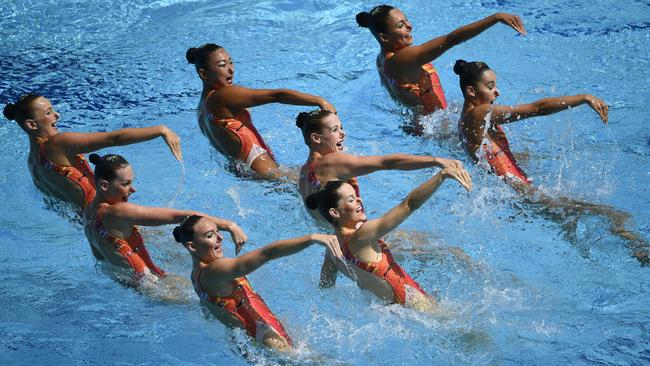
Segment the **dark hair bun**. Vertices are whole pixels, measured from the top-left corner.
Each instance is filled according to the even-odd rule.
[[[371,14],[367,12],[361,12],[356,15],[356,20],[359,26],[362,27],[366,28],[370,28],[373,22],[373,18]]]
[[[100,162],[101,158],[98,154],[94,154],[94,153],[89,155],[88,159],[93,165],[97,165]]]
[[[467,62],[464,60],[460,59],[458,60],[457,60],[454,66],[453,71],[458,75],[464,74],[466,70]]]
[[[8,103],[5,107],[3,111],[4,116],[8,119],[13,121],[14,120],[16,119],[15,109],[15,105],[12,103]]]
[[[306,198],[305,203],[308,209],[312,210],[316,210],[318,206],[318,202],[316,197],[317,195],[317,193],[312,193],[314,194],[311,194]]]
[[[301,129],[304,127],[305,123],[309,123],[308,122],[310,118],[310,113],[308,112],[300,112],[297,117],[296,120],[296,126]]]
[[[175,241],[181,243],[181,230],[180,226],[175,226],[173,230],[173,234]]]
[[[194,47],[190,48],[189,48],[186,53],[186,58],[189,64],[195,64],[197,54],[199,49]]]

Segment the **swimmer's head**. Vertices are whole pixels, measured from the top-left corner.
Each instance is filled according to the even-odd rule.
[[[197,73],[204,83],[212,87],[220,87],[232,84],[234,75],[234,65],[230,56],[224,48],[216,44],[208,43],[196,48],[191,48],[187,50],[186,55],[187,62],[195,65]]]
[[[461,92],[466,99],[471,98],[477,98],[484,102],[493,102],[499,94],[496,84],[496,76],[487,64],[479,61],[469,62],[462,60],[457,60],[454,66],[454,72],[459,75]]]
[[[180,243],[185,243],[194,239],[195,232],[194,229],[195,224],[204,216],[194,215],[190,215],[183,220],[180,225],[176,226],[173,230],[173,235],[175,240]]]
[[[89,161],[95,165],[94,176],[98,195],[100,192],[109,203],[126,202],[131,194],[135,192],[133,185],[134,176],[132,168],[128,162],[120,155],[110,154],[100,156],[92,153],[89,157]]]
[[[364,211],[361,198],[356,195],[356,192],[352,186],[346,182],[340,181],[328,181],[321,190],[308,196],[305,202],[307,207],[311,210],[316,210],[331,224],[335,227],[339,227],[347,222],[351,222],[354,224],[358,222],[365,222],[367,218]]]
[[[56,123],[59,118],[59,114],[54,109],[50,101],[46,98],[40,95],[34,94],[28,94],[21,96],[15,103],[8,103],[4,108],[3,113],[6,118],[17,122],[22,129],[29,134],[38,133],[42,133],[49,135],[57,132],[56,127]]]
[[[375,7],[369,12],[361,12],[357,14],[356,21],[360,27],[368,28],[383,48],[384,47],[397,50],[413,44],[413,40],[410,33],[412,29],[411,24],[406,17],[400,10],[389,5],[380,5]]]
[[[306,145],[317,150],[323,154],[334,152],[338,152],[343,150],[343,142],[346,136],[341,122],[336,114],[328,111],[318,109],[310,112],[301,112],[297,117],[296,122],[296,126],[301,129],[303,136]]]
[[[190,253],[193,256],[204,262],[209,262],[215,259],[223,257],[222,243],[223,237],[219,231],[216,223],[203,216],[195,215],[191,215],[184,219],[179,226],[175,227],[173,231],[173,235],[176,241],[182,243]]]

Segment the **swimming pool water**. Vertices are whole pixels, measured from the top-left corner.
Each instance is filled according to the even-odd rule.
[[[353,15],[377,4],[365,2],[309,1],[29,1],[0,3],[0,91],[2,105],[29,91],[48,96],[61,114],[61,130],[93,131],[165,123],[181,135],[185,161],[178,165],[161,141],[105,150],[126,155],[136,173],[134,203],[202,210],[237,221],[249,235],[248,248],[322,229],[307,218],[294,185],[239,179],[199,132],[195,114],[201,86],[192,65],[185,63],[186,48],[213,41],[227,48],[236,63],[236,82],[255,88],[290,88],[324,96],[335,105],[348,133],[346,145],[353,154],[411,153],[455,157],[470,165],[456,137],[455,126],[462,100],[452,68],[456,58],[486,61],[497,73],[502,103],[520,103],[555,95],[593,93],[610,103],[610,126],[603,127],[588,107],[506,126],[513,151],[526,155],[521,165],[546,192],[614,206],[631,214],[633,230],[650,239],[650,134],[647,127],[650,99],[646,84],[650,71],[650,5],[645,1],[413,1],[396,3],[411,19],[418,43],[495,12],[512,12],[521,15],[529,34],[521,38],[501,24],[435,60],[451,108],[425,118],[426,136],[419,139],[406,134],[399,127],[411,118],[380,86],[374,62],[378,47],[368,31],[357,27]],[[203,313],[187,280],[166,302],[118,284],[93,259],[80,226],[69,221],[33,186],[26,165],[28,139],[16,124],[0,123],[1,177],[0,254],[0,363],[7,365],[40,364],[154,364],[185,365],[306,364],[390,365],[501,364],[637,365],[650,363],[650,274],[633,259],[621,240],[608,233],[603,219],[588,216],[559,223],[536,213],[498,179],[470,166],[475,188],[471,194],[448,182],[392,236],[395,258],[425,289],[437,295],[451,314],[442,318],[383,304],[341,276],[333,290],[317,288],[322,252],[318,247],[264,266],[248,277],[298,345],[294,355],[278,356],[250,343],[241,331],[229,330]],[[252,118],[283,165],[302,165],[308,151],[293,120],[302,107],[271,105],[252,109]],[[379,173],[359,179],[370,217],[375,217],[393,206],[433,171]],[[187,278],[192,264],[184,249],[172,240],[170,227],[144,229],[149,250],[163,269]]]

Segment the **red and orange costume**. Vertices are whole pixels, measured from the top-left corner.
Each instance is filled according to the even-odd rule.
[[[92,170],[82,154],[76,155],[73,166],[61,166],[47,159],[45,152],[45,141],[39,142],[39,147],[37,159],[38,164],[68,179],[73,184],[78,186],[83,193],[84,197],[82,208],[85,208],[94,198],[96,193],[96,189],[94,181],[94,175]]]
[[[422,71],[419,79],[417,83],[399,83],[394,78],[390,77],[386,71],[386,61],[384,61],[381,71],[386,79],[397,88],[405,91],[417,97],[423,107],[423,112],[428,114],[440,109],[444,109],[448,106],[446,100],[437,71],[431,63],[422,65]]]
[[[192,277],[192,281],[195,291],[201,300],[215,304],[223,308],[235,317],[241,322],[242,326],[250,336],[261,342],[269,329],[272,329],[290,345],[293,343],[281,323],[273,314],[263,300],[252,288],[246,277],[241,277],[237,278],[232,281],[233,291],[231,295],[227,296],[211,296],[204,291],[200,281],[201,270],[198,270],[195,276]]]

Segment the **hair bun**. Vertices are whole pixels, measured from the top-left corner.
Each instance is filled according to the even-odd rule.
[[[97,154],[94,153],[89,155],[88,160],[94,165],[98,165],[99,161],[100,163],[101,157]]]
[[[367,12],[361,12],[356,15],[356,20],[359,26],[362,27],[366,28],[370,28],[373,22],[373,18],[371,14]]]
[[[463,74],[466,70],[467,61],[460,59],[458,60],[457,60],[454,66],[453,70],[455,73],[455,74],[459,75]]]
[[[192,47],[193,48],[189,48],[186,53],[186,58],[189,64],[195,64],[197,52],[198,52],[198,48]]]
[[[181,230],[180,226],[175,226],[173,230],[173,234],[175,241],[181,243]]]
[[[305,123],[307,123],[310,117],[310,113],[308,112],[300,112],[297,117],[296,120],[296,126],[301,129],[304,127]]]
[[[316,210],[318,206],[318,202],[316,197],[318,193],[312,193],[306,198],[305,203],[308,209],[312,210]]]
[[[4,116],[8,119],[13,121],[14,120],[16,119],[15,109],[15,105],[12,103],[8,103],[5,107],[3,111]]]

